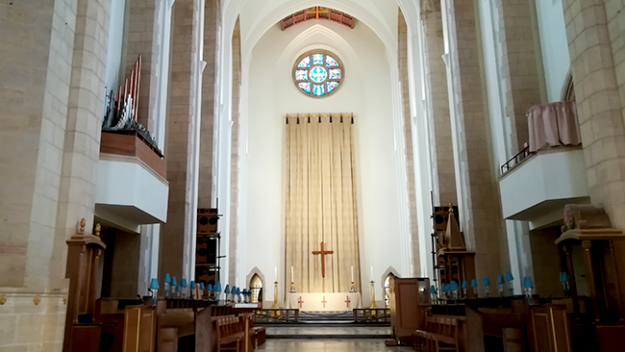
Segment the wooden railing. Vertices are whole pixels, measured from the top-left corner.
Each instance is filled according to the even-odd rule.
[[[299,320],[299,309],[263,309],[261,310],[256,310],[252,316],[254,323],[297,323]]]
[[[356,323],[385,323],[390,322],[390,309],[384,308],[363,308],[359,309],[353,309],[354,321]]]

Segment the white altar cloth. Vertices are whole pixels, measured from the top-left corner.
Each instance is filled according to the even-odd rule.
[[[319,311],[323,312],[332,311],[350,311],[355,308],[361,308],[361,297],[360,293],[287,293],[287,308],[292,309],[300,309],[301,311],[312,312]]]

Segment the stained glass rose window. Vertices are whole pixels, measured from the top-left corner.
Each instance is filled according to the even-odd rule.
[[[339,58],[334,54],[328,51],[322,50],[312,50],[302,55],[297,59],[293,69],[293,77],[296,87],[304,94],[314,97],[324,97],[336,92],[341,85],[345,74],[345,70]]]

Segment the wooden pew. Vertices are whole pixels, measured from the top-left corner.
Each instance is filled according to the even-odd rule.
[[[183,304],[175,303],[160,299],[157,303],[157,351],[162,352],[177,352],[179,340],[184,337],[195,335],[195,347],[196,351],[216,351],[216,338],[214,330],[213,309],[209,307],[205,308],[200,308],[188,307]],[[182,306],[182,308],[168,308],[168,306]]]
[[[571,352],[572,348],[569,325],[565,307],[554,305],[529,305],[527,299],[520,297],[515,297],[468,300],[464,304],[450,305],[435,305],[427,312],[426,321],[430,321],[423,330],[413,335],[418,341],[414,348],[425,345],[426,333],[436,333],[441,327],[435,324],[436,318],[452,318],[456,320],[458,332],[457,336],[459,352],[477,352],[502,349],[506,352],[520,351],[539,352]],[[555,350],[552,346],[559,346]]]
[[[452,351],[459,352],[459,340],[458,319],[451,317],[429,316],[431,317],[426,317],[426,330],[419,330],[415,332],[413,338],[414,344],[413,346],[416,351]]]
[[[217,331],[217,352],[226,351],[232,351],[239,352],[245,339],[245,327],[241,317],[237,317],[233,315],[216,317]]]
[[[194,336],[193,346],[185,346],[185,348],[192,349],[199,352],[210,352],[219,350],[218,333],[218,322],[221,317],[228,316],[236,316],[244,335],[241,351],[250,352],[254,350],[252,338],[253,330],[250,312],[258,307],[250,308],[238,308],[231,306],[213,306],[210,301],[180,300],[158,300],[157,305],[157,352],[178,352],[179,341],[187,337]],[[258,337],[264,338],[264,329],[257,329]]]
[[[256,327],[252,324],[254,324],[254,320],[255,314],[249,314],[248,317],[249,321],[250,333],[250,344],[253,350],[263,345],[266,341],[266,328],[261,326]]]

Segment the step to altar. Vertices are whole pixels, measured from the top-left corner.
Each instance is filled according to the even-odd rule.
[[[353,326],[353,324],[302,324],[298,326],[291,326],[287,327],[281,326],[266,326],[267,339],[386,339],[390,338],[391,330],[390,326]]]

